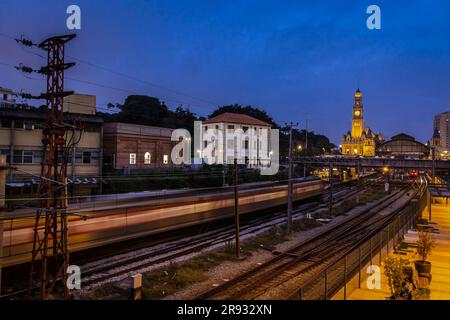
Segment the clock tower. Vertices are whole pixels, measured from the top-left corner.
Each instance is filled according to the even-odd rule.
[[[354,104],[352,110],[352,128],[344,136],[341,147],[341,154],[348,156],[358,156],[371,157],[375,156],[376,147],[383,141],[381,134],[376,134],[368,127],[364,127],[362,96],[362,92],[358,89],[354,95]]]
[[[353,112],[352,119],[352,127],[351,134],[352,138],[361,138],[364,129],[363,122],[363,111],[362,98],[362,94],[359,89],[355,92],[354,99],[354,103],[352,111]]]

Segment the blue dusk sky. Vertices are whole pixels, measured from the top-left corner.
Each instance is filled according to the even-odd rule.
[[[409,133],[424,143],[432,136],[433,114],[450,110],[450,0],[409,1],[323,0],[316,1],[212,0],[157,0],[150,1],[44,0],[38,1],[0,0],[0,86],[36,94],[45,91],[45,82],[38,73],[27,77],[10,67],[22,63],[38,68],[46,62],[41,56],[46,54],[37,48],[23,48],[9,38],[23,36],[38,42],[50,36],[71,33],[66,26],[66,8],[73,3],[81,7],[81,30],[76,30],[77,38],[66,46],[67,62],[72,57],[78,59],[77,66],[66,72],[66,90],[96,95],[99,107],[104,108],[108,102],[121,103],[128,94],[143,94],[158,97],[172,107],[182,104],[199,115],[207,116],[219,105],[235,103],[260,107],[268,112],[277,122],[298,121],[304,128],[306,115],[309,120],[309,129],[327,135],[337,145],[350,126],[354,91],[359,87],[363,93],[366,125],[388,137],[400,132]],[[366,8],[374,3],[381,8],[381,30],[368,30]]]

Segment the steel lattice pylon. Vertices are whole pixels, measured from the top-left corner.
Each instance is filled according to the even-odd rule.
[[[63,98],[74,92],[64,92],[64,73],[65,69],[72,67],[75,63],[64,63],[64,56],[65,43],[73,39],[75,34],[48,38],[38,46],[48,52],[47,66],[41,69],[47,77],[47,92],[41,96],[47,100],[46,123],[43,133],[43,159],[41,167],[41,176],[38,193],[43,199],[36,214],[30,278],[30,296],[36,281],[40,281],[40,293],[41,299],[47,298],[48,291],[54,289],[57,282],[62,281],[64,297],[69,298],[69,293],[66,285],[67,279],[67,271],[69,260],[67,241],[67,217],[66,213],[67,203],[67,184],[66,171],[67,165],[66,161],[68,149],[66,145],[66,136],[67,126],[64,122],[63,113]]]

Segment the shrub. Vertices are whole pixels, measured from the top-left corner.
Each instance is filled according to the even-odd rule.
[[[419,231],[418,236],[419,234],[419,238],[416,242],[417,245],[416,254],[421,260],[422,261],[426,261],[433,248],[435,247],[435,241],[430,233],[422,231]]]

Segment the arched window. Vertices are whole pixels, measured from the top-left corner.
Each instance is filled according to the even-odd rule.
[[[146,152],[144,156],[144,164],[150,164],[151,162],[151,154],[148,152]]]

